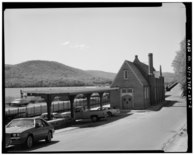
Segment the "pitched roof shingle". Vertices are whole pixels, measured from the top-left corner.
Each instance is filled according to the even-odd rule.
[[[137,65],[133,65],[135,64],[129,61],[126,61],[131,69],[132,69],[137,78],[143,85],[148,86],[148,82],[147,81],[139,70],[136,66]]]

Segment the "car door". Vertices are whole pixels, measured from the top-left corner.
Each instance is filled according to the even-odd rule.
[[[44,124],[43,124],[41,119],[36,119],[35,122],[35,128],[33,133],[35,140],[40,140],[44,138],[45,136],[45,130],[44,132],[45,127]],[[39,127],[37,127],[38,124]]]
[[[41,139],[45,139],[47,136],[50,128],[42,119],[41,121],[43,125],[42,130],[42,136],[43,138]]]

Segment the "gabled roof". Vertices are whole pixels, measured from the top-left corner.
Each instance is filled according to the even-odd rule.
[[[133,65],[135,64],[131,62],[126,60],[125,62],[126,62],[135,75],[139,82],[143,85],[147,86],[148,84],[147,80],[145,78],[136,66],[137,65]]]
[[[149,69],[148,65],[145,64],[139,61],[140,60],[136,57],[133,63],[135,63],[133,64],[137,67],[144,77],[145,78],[147,79],[148,75],[148,67]],[[153,71],[156,71],[154,67],[153,66]]]

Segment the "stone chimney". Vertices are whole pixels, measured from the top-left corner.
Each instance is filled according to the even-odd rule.
[[[160,77],[162,77],[162,68],[160,64]]]
[[[133,61],[139,61],[138,56],[139,55],[135,55],[135,60]]]
[[[148,55],[149,66],[148,67],[148,73],[149,75],[153,75],[153,55],[154,54],[150,53]]]

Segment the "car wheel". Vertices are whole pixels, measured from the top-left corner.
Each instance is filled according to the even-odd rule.
[[[31,135],[27,137],[25,145],[29,150],[33,145],[33,137]]]
[[[50,143],[52,138],[52,134],[51,131],[49,131],[47,136],[45,140],[46,140],[47,143]]]
[[[107,113],[109,117],[112,117],[112,114],[109,110]]]
[[[98,117],[96,116],[91,116],[91,118],[92,122],[96,122],[98,119]]]

